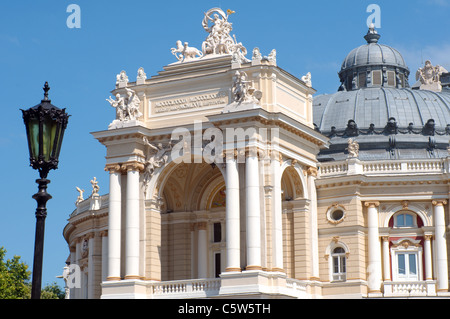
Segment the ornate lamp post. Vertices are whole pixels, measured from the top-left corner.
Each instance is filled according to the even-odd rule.
[[[67,126],[69,115],[65,113],[65,109],[60,109],[50,103],[48,96],[49,87],[46,81],[44,88],[44,98],[41,103],[27,110],[21,110],[23,113],[23,118],[26,128],[30,158],[30,166],[39,171],[40,179],[35,180],[38,185],[38,192],[32,197],[37,201],[35,245],[32,282],[31,299],[40,299],[41,289],[43,251],[45,220],[47,213],[46,204],[48,200],[52,198],[47,192],[47,184],[51,183],[47,178],[48,172],[52,169],[57,169],[58,165],[58,160],[64,133]]]

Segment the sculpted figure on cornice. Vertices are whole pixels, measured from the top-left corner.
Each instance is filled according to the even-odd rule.
[[[100,187],[98,185],[98,180],[97,182],[96,177],[94,177],[93,180],[90,181],[91,184],[93,189],[92,191],[92,195],[98,195],[99,189]]]
[[[419,68],[416,73],[416,80],[419,80],[421,84],[420,89],[435,91],[440,92],[442,89],[440,78],[441,74],[447,72],[447,70],[439,65],[433,66],[429,60],[427,60],[423,68]]]
[[[169,158],[169,152],[171,151],[173,146],[172,141],[165,147],[160,143],[156,146],[148,141],[147,137],[143,137],[144,144],[149,147],[148,153],[147,153],[145,162],[144,171],[143,176],[144,174],[144,179],[145,191],[148,184],[156,168],[160,168],[166,164]]]
[[[140,100],[135,91],[134,91],[130,89],[126,88],[127,94],[127,103],[126,107],[127,113],[126,118],[130,119],[131,120],[137,120],[140,116],[141,118],[142,114],[139,110],[140,102]]]
[[[427,60],[424,67],[423,68],[419,68],[417,72],[416,73],[416,80],[421,80],[419,81],[423,84],[431,84],[434,82],[439,82],[440,80],[440,75],[445,72],[447,72],[444,68],[438,65],[437,66],[433,66],[429,60]]]
[[[348,141],[348,147],[347,149],[349,154],[349,158],[357,158],[359,155],[359,143],[351,138],[349,138]]]
[[[129,82],[128,76],[124,70],[123,70],[118,74],[116,76],[116,85],[118,85],[122,83],[125,85]]]
[[[136,120],[143,115],[139,110],[140,100],[135,91],[128,88],[125,88],[127,92],[127,98],[123,98],[118,92],[115,96],[116,100],[111,99],[113,98],[106,99],[112,107],[116,108],[116,118],[120,121],[132,120]]]
[[[182,41],[178,40],[176,43],[176,48],[172,48],[171,51],[174,56],[180,61],[183,62],[192,60],[198,57],[202,57],[203,53],[199,50],[197,48],[191,47],[188,46],[188,42],[185,42],[183,46]]]
[[[85,190],[83,190],[78,187],[76,187],[76,188],[79,193],[79,194],[75,203],[75,205],[77,205],[81,202],[84,201],[83,195],[84,191]]]
[[[254,103],[258,104],[260,99],[261,99],[262,95],[261,91],[257,90],[251,86],[251,81],[248,81],[247,73],[243,72],[236,71],[234,78],[234,82],[232,87],[232,91],[234,102],[239,103]]]
[[[230,33],[232,30],[232,24],[228,20],[229,16],[235,12],[227,9],[227,14],[219,8],[212,8],[206,12],[202,24],[203,28],[210,34],[202,44],[202,50],[204,55],[213,54],[232,54],[236,53],[243,61],[240,62],[249,62],[249,60],[245,58],[247,51],[245,47],[241,43],[237,41],[235,36],[231,37]]]
[[[123,121],[125,118],[126,111],[125,110],[125,101],[123,97],[118,93],[115,96],[116,100],[113,100],[110,95],[109,99],[106,99],[110,104],[112,107],[116,108],[116,118],[121,121]]]
[[[226,14],[221,8],[212,8],[205,13],[202,25],[205,31],[209,34],[204,42],[203,41],[201,51],[193,47],[189,47],[187,42],[182,43],[179,39],[176,44],[176,48],[171,49],[172,54],[174,54],[178,61],[183,62],[190,61],[201,58],[208,55],[232,55],[234,60],[241,63],[250,62],[245,56],[248,52],[241,42],[237,42],[236,37],[230,35],[232,28],[232,24],[228,20],[229,16],[235,12],[228,9]]]

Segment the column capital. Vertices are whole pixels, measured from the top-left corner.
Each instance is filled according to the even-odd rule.
[[[122,170],[126,172],[131,171],[137,171],[141,172],[144,170],[145,166],[144,164],[136,161],[131,161],[133,162],[127,162],[122,164]]]
[[[318,173],[318,169],[315,167],[311,167],[313,166],[309,167],[305,170],[306,175],[308,176],[317,177]]]
[[[121,165],[117,163],[112,163],[114,164],[106,164],[104,169],[105,171],[109,171],[111,173],[109,174],[114,173],[121,172]]]
[[[223,150],[223,153],[225,160],[235,159],[237,157],[238,153],[239,152],[235,149],[226,149],[228,150]]]
[[[378,207],[380,203],[378,202],[380,201],[366,201],[364,204],[364,206],[371,208]]]
[[[432,203],[433,206],[443,206],[447,204],[447,200],[433,200]]]
[[[258,148],[256,147],[246,147],[245,152],[246,159],[248,157],[257,157],[258,155]]]
[[[277,150],[268,150],[268,155],[271,160],[279,161],[281,163],[283,160],[283,156],[281,152]]]
[[[197,222],[196,225],[197,230],[207,230],[207,222],[205,221],[203,222]]]

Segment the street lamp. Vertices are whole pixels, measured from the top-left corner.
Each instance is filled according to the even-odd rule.
[[[31,298],[40,300],[41,288],[43,251],[45,220],[47,213],[46,202],[53,197],[47,193],[47,185],[51,182],[47,178],[48,172],[52,169],[57,169],[58,165],[58,160],[65,129],[66,129],[69,115],[65,113],[65,109],[60,109],[53,105],[48,97],[49,86],[47,81],[44,87],[44,98],[41,103],[27,110],[21,110],[23,114],[23,118],[26,128],[30,158],[30,166],[39,171],[40,179],[35,180],[38,185],[38,192],[31,197],[37,201],[36,218],[36,225],[35,244]]]

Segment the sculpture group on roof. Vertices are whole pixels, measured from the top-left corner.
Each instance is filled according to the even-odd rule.
[[[237,42],[236,37],[230,35],[232,28],[232,24],[228,20],[229,16],[235,12],[228,9],[226,14],[221,8],[212,8],[205,13],[202,25],[205,30],[209,34],[206,39],[202,44],[201,50],[189,46],[188,42],[184,42],[184,45],[179,39],[176,43],[176,47],[171,49],[172,54],[176,57],[178,61],[183,62],[189,61],[209,55],[232,55],[234,60],[241,62],[250,62],[245,56],[248,52],[241,42]]]
[[[111,97],[107,100],[112,107],[116,108],[117,118],[119,121],[136,120],[143,115],[142,114],[139,109],[140,104],[140,100],[135,91],[125,87],[127,93],[127,97],[123,98],[119,92],[115,96],[116,99],[114,101]]]

